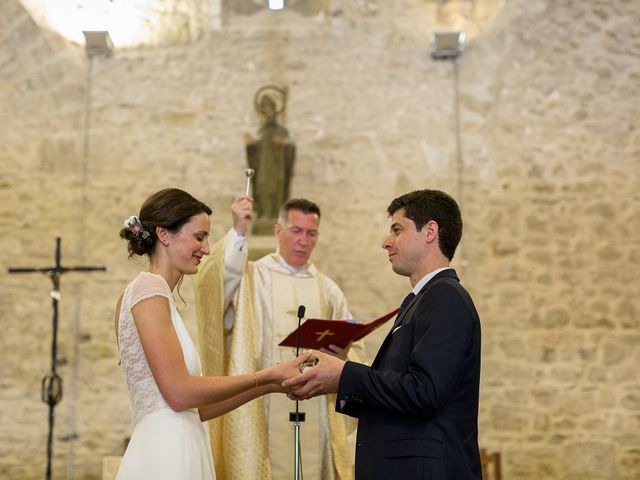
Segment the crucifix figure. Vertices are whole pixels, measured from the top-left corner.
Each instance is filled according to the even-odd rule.
[[[52,301],[53,314],[52,325],[51,368],[50,373],[42,378],[41,389],[41,397],[43,401],[49,405],[49,413],[48,420],[49,428],[47,446],[47,455],[46,480],[51,479],[51,466],[53,439],[54,413],[54,409],[56,405],[62,397],[62,378],[56,373],[57,353],[58,305],[61,298],[60,289],[60,278],[62,274],[75,271],[81,272],[100,271],[106,271],[106,267],[94,267],[86,266],[64,267],[61,264],[61,239],[56,237],[55,265],[51,267],[37,268],[9,268],[9,273],[42,273],[49,276],[53,284],[53,288],[50,294]]]

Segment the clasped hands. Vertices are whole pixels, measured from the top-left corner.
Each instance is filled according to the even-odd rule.
[[[328,351],[309,350],[294,359],[284,363],[283,367],[287,365],[284,379],[281,383],[282,391],[292,400],[302,400],[311,398],[318,395],[337,392],[340,376],[345,363],[344,359],[336,356],[344,353],[347,349],[339,349],[335,348],[332,355],[324,352]]]

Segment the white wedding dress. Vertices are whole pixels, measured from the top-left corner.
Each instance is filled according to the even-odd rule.
[[[122,365],[128,386],[131,406],[133,432],[117,474],[117,480],[214,480],[215,476],[207,426],[200,421],[197,409],[176,412],[167,404],[158,388],[148,364],[131,311],[136,303],[154,296],[165,296],[169,301],[172,322],[180,342],[186,367],[191,375],[201,375],[200,361],[194,345],[177,310],[169,287],[163,277],[149,272],[142,272],[126,287],[119,316],[118,337]]]

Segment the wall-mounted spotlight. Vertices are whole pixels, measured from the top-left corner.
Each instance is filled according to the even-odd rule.
[[[271,10],[282,10],[284,7],[284,0],[268,0],[268,8]]]
[[[436,32],[432,35],[431,50],[431,56],[435,59],[453,59],[460,55],[464,48],[465,32]]]
[[[111,55],[114,46],[108,31],[83,31],[85,38],[85,47],[88,55],[91,57],[98,55],[104,55],[108,56]]]

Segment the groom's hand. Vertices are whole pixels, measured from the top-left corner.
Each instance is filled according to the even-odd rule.
[[[340,378],[345,361],[330,355],[317,351],[313,351],[314,356],[318,358],[317,366],[307,369],[304,373],[288,379],[283,382],[283,387],[289,391],[288,397],[295,400],[307,399],[318,395],[337,392]]]

